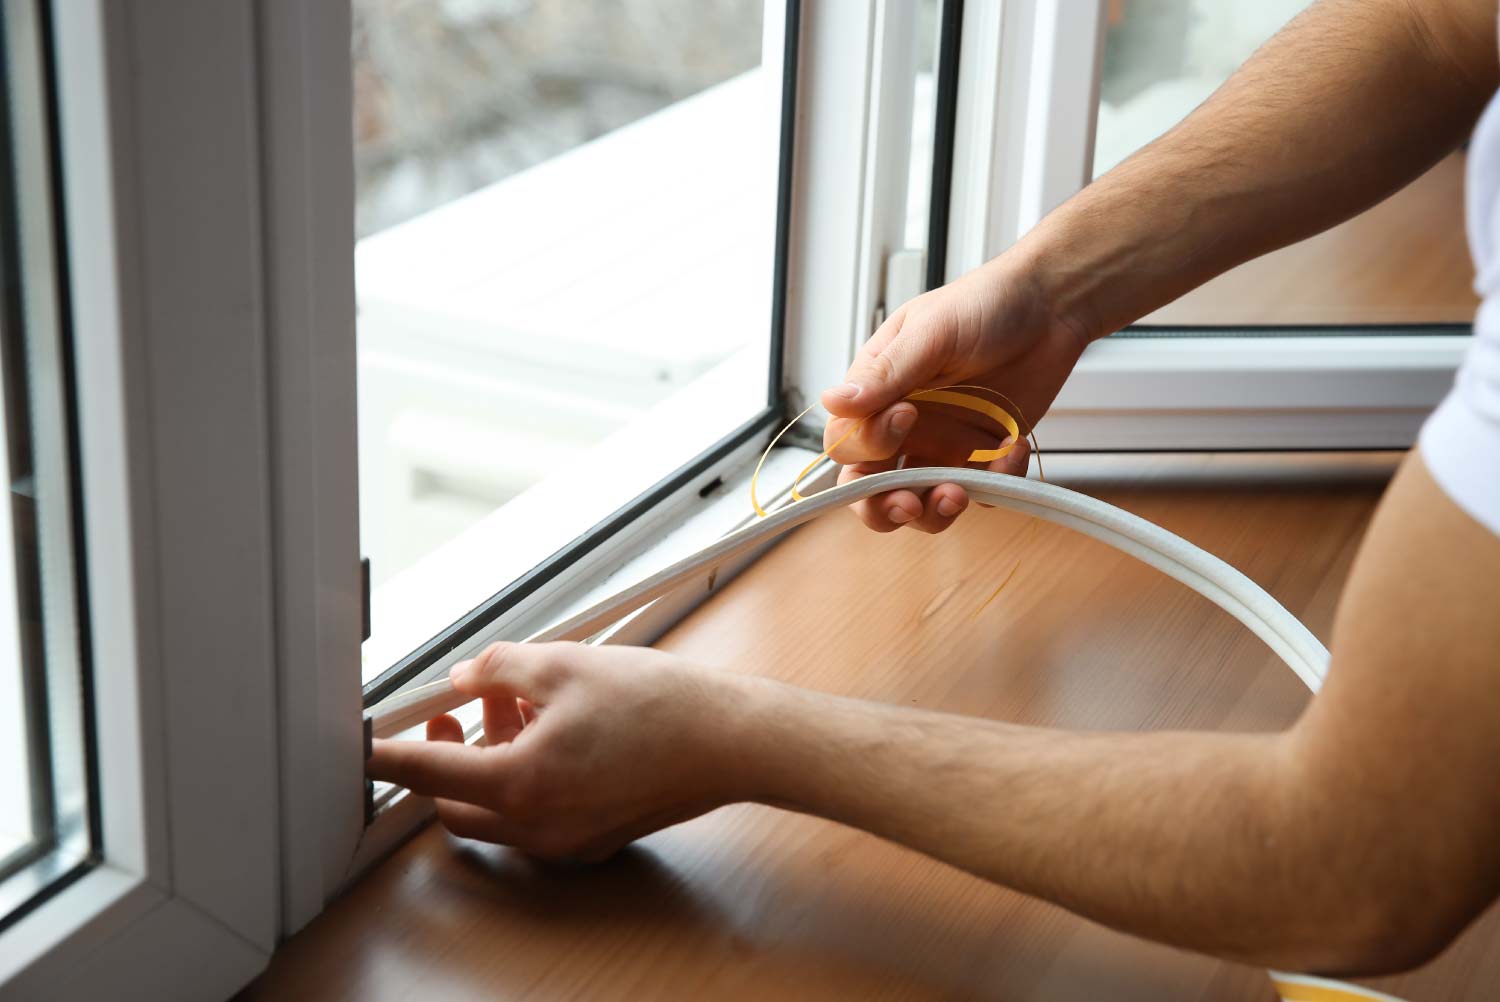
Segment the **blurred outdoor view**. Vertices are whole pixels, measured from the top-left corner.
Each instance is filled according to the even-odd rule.
[[[1236,268],[1149,317],[1146,322],[1188,326],[1465,324],[1476,308],[1462,219],[1463,155],[1456,152],[1399,194],[1335,229]],[[1271,36],[1309,5],[1311,0],[1109,0],[1094,162],[1095,177],[1104,173],[1189,115]]]
[[[643,465],[662,464],[648,485],[724,435],[766,402],[780,78],[761,69],[763,50],[780,54],[780,24],[765,25],[762,0],[353,0],[362,543],[377,585],[388,582],[559,472],[574,467],[686,391],[712,383],[713,414],[703,414],[697,440],[640,451]],[[547,503],[545,517],[505,548],[547,553],[599,520],[585,490]]]
[[[761,0],[353,0],[353,42],[358,236],[374,233],[547,160],[761,64],[762,8]]]

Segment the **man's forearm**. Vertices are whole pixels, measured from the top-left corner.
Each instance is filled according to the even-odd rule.
[[[1358,213],[1416,177],[1464,139],[1498,82],[1493,0],[1452,0],[1440,4],[1405,0],[1321,0],[1280,32],[1190,117],[1053,212],[1013,250],[1035,264],[1055,311],[1092,338],[1118,329],[1240,263],[1328,228]]]
[[[1243,960],[1330,971],[1356,963],[1360,904],[1341,896],[1343,887],[1319,887],[1320,870],[1301,861],[1320,852],[1289,814],[1280,735],[1144,734],[1076,734],[896,708],[758,684],[751,698],[755,754],[749,758],[755,799],[819,815],[875,833],[1012,888],[1051,900],[1097,921],[1157,940]],[[1325,914],[1307,904],[1338,900],[1346,922],[1337,930],[1315,928]],[[1283,882],[1286,868],[1307,870]],[[1291,886],[1299,900],[1285,900]]]

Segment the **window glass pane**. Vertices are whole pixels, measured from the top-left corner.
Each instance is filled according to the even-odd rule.
[[[927,247],[929,223],[936,113],[936,71],[938,59],[940,0],[917,0],[913,35],[914,57],[912,130],[908,176],[904,247],[910,249],[923,249]]]
[[[361,536],[372,565],[374,635],[364,651],[368,679],[768,408],[785,8],[757,0],[355,0],[353,27],[358,243]]]
[[[1462,184],[1465,159],[1460,151],[1448,157],[1406,189],[1341,226],[1232,270],[1146,318],[1142,323],[1189,326],[1469,324],[1477,305],[1463,225]],[[1177,123],[1213,92],[1255,49],[1304,8],[1309,0],[1110,0],[1094,165],[1097,177]]]
[[[71,382],[60,299],[47,108],[49,89],[41,6],[31,0],[4,0],[0,10],[0,70],[4,79],[4,99],[0,109],[0,441],[0,481],[6,488],[0,504],[0,926],[17,916],[60,878],[84,863],[91,847],[81,628],[83,612],[77,590],[73,517],[77,498],[71,440]]]

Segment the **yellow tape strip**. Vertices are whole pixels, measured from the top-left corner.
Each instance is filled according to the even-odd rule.
[[[1373,1002],[1391,997],[1381,994],[1368,992],[1355,986],[1337,987],[1304,984],[1284,981],[1273,978],[1273,983],[1283,1002]]]
[[[965,408],[989,417],[1006,429],[1011,438],[1010,443],[992,450],[973,450],[968,458],[969,462],[990,462],[1004,457],[1014,450],[1020,439],[1017,421],[1011,414],[993,402],[969,393],[954,392],[959,389],[986,389],[982,387],[946,387],[915,392],[907,396],[906,400],[946,404]]]
[[[1016,447],[1021,437],[1017,418],[994,402],[969,391],[992,393],[1014,407],[1014,403],[998,391],[983,386],[960,384],[916,391],[903,398],[910,401],[943,404],[961,407],[988,417],[1007,430],[1012,441],[994,449],[972,451],[967,462],[988,463],[1009,455]],[[815,409],[816,404],[803,411],[776,434],[763,452],[752,476],[750,491],[752,504],[757,515],[764,518],[768,513],[759,502],[757,493],[758,477],[768,455],[782,436]],[[792,502],[804,500],[799,488],[800,483],[823,459],[828,458],[831,452],[857,432],[867,419],[862,419],[850,427],[848,431],[819,454],[794,479],[791,492]],[[1034,453],[1037,457],[1039,474],[1041,472],[1040,451],[1036,444],[1034,434],[1030,434]]]

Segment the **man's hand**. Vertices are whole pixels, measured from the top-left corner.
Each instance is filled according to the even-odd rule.
[[[456,835],[511,845],[543,858],[602,859],[637,838],[747,796],[739,781],[734,724],[742,690],[761,683],[732,673],[703,670],[651,649],[557,644],[494,644],[472,661],[455,666],[451,678],[458,691],[483,700],[487,747],[466,746],[458,720],[446,715],[428,722],[428,742],[376,741],[368,774],[436,798],[440,821]]]
[[[1046,412],[1086,344],[1096,333],[1054,313],[1037,272],[1018,248],[957,281],[912,300],[893,313],[860,351],[843,385],[823,392],[822,404],[834,416],[825,429],[825,447],[833,445],[863,418],[865,423],[829,454],[843,465],[839,483],[891,469],[904,457],[906,466],[965,466],[972,450],[994,448],[1002,431],[974,412],[939,404],[915,404],[902,398],[913,391],[942,385],[973,384],[997,390],[1016,405],[1023,438],[1015,451],[987,467],[1004,473],[1025,474],[1029,453],[1023,434]],[[889,492],[854,505],[868,527],[886,533],[906,523],[928,533],[945,530],[968,504],[967,494],[955,484],[942,484],[920,495],[906,490]]]

